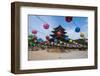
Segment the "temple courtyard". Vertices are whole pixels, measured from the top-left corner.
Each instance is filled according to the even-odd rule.
[[[87,50],[83,51],[85,50],[72,49],[68,49],[70,50],[64,50],[64,52],[56,51],[57,52],[53,51],[44,50],[32,51],[28,51],[28,60],[49,60],[62,59],[77,59],[84,58],[88,58],[88,51]]]

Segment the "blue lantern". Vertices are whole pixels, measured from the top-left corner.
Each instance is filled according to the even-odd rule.
[[[76,27],[75,30],[75,32],[78,32],[76,33],[80,32],[80,28],[78,27]]]
[[[39,37],[38,42],[42,42],[44,41],[40,38]]]

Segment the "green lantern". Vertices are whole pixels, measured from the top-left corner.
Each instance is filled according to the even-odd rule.
[[[36,45],[32,42],[30,42],[30,45],[34,47]]]

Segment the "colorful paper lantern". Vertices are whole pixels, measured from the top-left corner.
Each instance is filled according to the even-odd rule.
[[[62,33],[59,31],[57,33],[57,37],[60,37]]]
[[[31,46],[35,46],[35,44],[33,43],[31,43]]]
[[[46,36],[46,39],[49,40],[50,39],[49,36]]]
[[[37,34],[37,30],[34,30],[33,28],[32,33],[33,34]]]
[[[44,42],[47,44],[49,44],[49,41]]]
[[[69,16],[65,17],[65,19],[67,22],[71,22],[73,18],[71,17],[73,16]]]
[[[34,35],[33,40],[36,40],[37,38],[38,37]]]
[[[57,39],[54,39],[54,42],[57,42]]]
[[[36,40],[39,42],[43,42],[44,41],[40,38]]]
[[[51,42],[52,46],[54,43],[55,42]]]
[[[63,44],[66,45],[66,43]]]
[[[45,29],[49,29],[49,24],[45,23],[47,24],[43,24],[43,28]]]
[[[37,42],[37,40],[34,40],[34,42]]]
[[[62,44],[62,41],[60,41],[60,44]]]
[[[54,45],[57,45],[57,43],[54,43]]]
[[[76,27],[75,30],[75,32],[78,32],[76,33],[80,32],[80,28],[78,27]]]
[[[57,45],[60,46],[60,44]]]
[[[70,42],[72,42],[71,38],[69,41]]]
[[[84,37],[84,33],[82,31],[80,34],[80,37]]]

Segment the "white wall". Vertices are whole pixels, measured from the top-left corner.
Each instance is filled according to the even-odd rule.
[[[10,20],[11,22],[10,9],[10,3],[14,1],[17,1],[15,0],[1,0],[0,3],[0,76],[17,76],[15,75],[10,73],[10,63],[11,57],[10,59],[11,47],[10,49],[11,45],[10,46],[11,42],[10,38],[11,34],[10,35],[11,31],[11,25]],[[58,72],[48,73],[44,73],[32,74],[28,74],[24,75],[26,74],[18,75],[19,76],[89,76],[87,75],[92,76],[100,76],[99,73],[100,75],[100,58],[99,61],[99,69],[97,70],[89,70],[73,71]],[[31,1],[27,0],[16,0],[19,1],[25,1],[32,2],[51,3],[64,4],[68,4],[81,5],[94,6],[98,6],[99,8],[99,14],[100,12],[100,6],[97,5],[100,5],[100,0],[29,0]],[[100,42],[100,36],[99,34],[98,43]],[[99,59],[100,57],[100,50],[99,52]],[[100,17],[100,14],[97,16]],[[97,27],[100,29],[100,26]],[[100,20],[100,18],[97,19]],[[100,22],[97,23],[100,24]],[[100,30],[98,31],[99,33],[100,31]],[[99,46],[100,48],[100,43]]]

